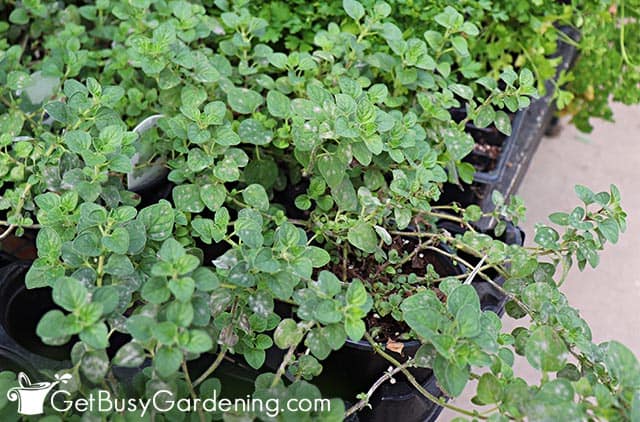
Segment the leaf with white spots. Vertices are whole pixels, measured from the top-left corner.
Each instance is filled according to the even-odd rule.
[[[228,103],[235,112],[242,114],[250,114],[256,111],[257,108],[263,104],[264,100],[262,96],[258,93],[249,89],[233,87],[227,91],[227,99]]]

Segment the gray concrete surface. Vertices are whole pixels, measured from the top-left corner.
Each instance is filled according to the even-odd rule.
[[[576,268],[572,270],[562,288],[570,303],[579,310],[581,315],[591,326],[594,342],[600,342],[615,339],[626,345],[640,358],[640,215],[640,107],[630,107],[614,105],[616,123],[596,121],[594,131],[586,136],[567,123],[558,137],[543,139],[518,194],[524,199],[528,209],[526,222],[521,225],[529,236],[527,243],[531,243],[533,228],[537,222],[548,222],[547,216],[554,211],[569,211],[580,203],[573,191],[574,184],[583,184],[595,191],[607,190],[611,183],[616,184],[621,192],[623,206],[628,215],[628,228],[616,245],[608,245],[601,255],[600,264],[595,270],[588,268],[581,272]],[[516,374],[532,382],[537,382],[538,378],[525,360],[521,359],[516,364]],[[475,385],[469,385],[461,397],[452,402],[460,407],[471,408],[470,400],[475,390]],[[526,323],[525,319],[516,321],[505,316],[503,320],[504,329],[509,331],[515,327]],[[450,421],[457,414],[445,410],[439,420]]]

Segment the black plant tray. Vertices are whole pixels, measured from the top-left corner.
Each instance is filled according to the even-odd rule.
[[[545,83],[546,95],[533,101],[528,108],[517,113],[516,117],[520,116],[520,122],[513,121],[514,130],[512,135],[505,142],[500,159],[504,166],[495,166],[499,173],[495,173],[490,177],[482,173],[476,173],[473,184],[462,187],[447,183],[439,203],[444,204],[456,202],[463,206],[477,204],[486,212],[490,212],[495,208],[490,195],[495,190],[499,191],[507,199],[516,193],[536,151],[556,111],[553,95],[556,83],[561,73],[570,69],[577,57],[577,50],[574,46],[560,40],[557,52],[554,56],[563,58],[556,70],[555,78]],[[576,29],[562,26],[561,30],[570,38],[574,40],[579,40],[579,33]],[[496,222],[487,219],[478,226],[484,229],[491,227]]]

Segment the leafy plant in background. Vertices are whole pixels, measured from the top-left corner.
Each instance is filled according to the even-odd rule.
[[[14,26],[3,28],[8,35],[0,68],[2,106],[0,166],[4,235],[37,228],[37,256],[25,279],[28,288],[50,286],[57,309],[44,315],[37,333],[48,344],[65,344],[78,335],[67,371],[75,376],[70,392],[81,398],[97,388],[135,397],[148,397],[165,388],[179,397],[202,397],[225,388],[215,376],[225,358],[241,359],[264,372],[256,381],[256,398],[320,397],[320,390],[312,384],[326,358],[349,340],[367,340],[393,367],[381,380],[402,372],[428,399],[477,419],[627,418],[638,412],[639,362],[618,342],[593,345],[588,327],[557,289],[573,262],[595,267],[605,242],[615,243],[627,220],[616,188],[597,194],[582,186],[576,191],[585,205],[550,217],[564,232],[545,225],[537,227],[534,248],[509,245],[475,229],[473,223],[486,216],[478,206],[436,205],[444,182],[472,181],[473,167],[461,161],[474,147],[463,126],[469,120],[482,127],[493,124],[506,135],[511,131],[509,114],[528,106],[546,69],[487,68],[485,57],[496,58],[482,32],[481,12],[459,11],[445,3],[428,10],[426,33],[414,34],[413,8],[397,15],[388,3],[363,4],[348,0],[341,4],[326,3],[326,16],[342,16],[334,22],[308,23],[307,7],[292,17],[282,3],[271,3],[258,15],[244,4],[143,1],[101,1],[91,5],[23,3],[5,11]],[[476,402],[497,407],[487,414],[458,409],[424,390],[408,370],[415,366],[432,368],[446,396],[458,396],[469,380],[478,380]],[[503,334],[496,314],[482,310],[471,279],[483,280],[509,297],[508,314],[532,319],[532,326]],[[128,174],[162,163],[173,186],[171,196],[148,204],[127,186]],[[405,273],[405,264],[424,251],[440,254],[466,269],[463,274],[439,274],[430,265],[420,274]],[[523,203],[494,194],[497,237],[504,231],[506,221],[522,219]],[[522,355],[544,375],[540,385],[528,385],[512,373],[515,353]],[[337,420],[365,406],[372,392],[362,394],[350,409],[334,398],[331,413],[307,415],[322,420]],[[410,338],[424,343],[414,358],[397,362],[385,345]],[[373,312],[391,318],[405,330],[396,338],[386,337],[366,320]],[[128,130],[144,115],[162,114],[157,126],[141,136]],[[140,368],[131,388],[116,377],[118,367]],[[274,347],[284,352],[277,369],[265,368],[266,352]],[[456,222],[465,232],[457,235],[437,227],[440,220]],[[448,109],[465,106],[469,119],[456,124]],[[205,358],[208,369],[192,379],[190,365]],[[347,270],[357,262],[371,266],[356,277]],[[412,238],[413,249],[394,248],[394,240]],[[503,288],[493,282],[493,272],[508,279]],[[158,414],[156,419],[179,420],[182,414]],[[0,412],[10,418],[12,409],[0,400]],[[125,336],[126,342],[114,350],[116,336]],[[2,386],[12,384],[11,375],[2,374]],[[289,312],[278,311],[275,304],[287,304]],[[371,282],[383,274],[387,284]]]

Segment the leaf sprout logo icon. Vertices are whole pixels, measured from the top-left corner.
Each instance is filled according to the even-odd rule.
[[[18,376],[19,387],[15,387],[7,391],[7,397],[9,401],[18,401],[18,413],[22,415],[39,415],[44,413],[43,407],[46,397],[53,388],[60,383],[65,383],[73,377],[69,374],[55,375],[56,380],[53,382],[41,382],[32,384],[28,376],[21,371]]]

